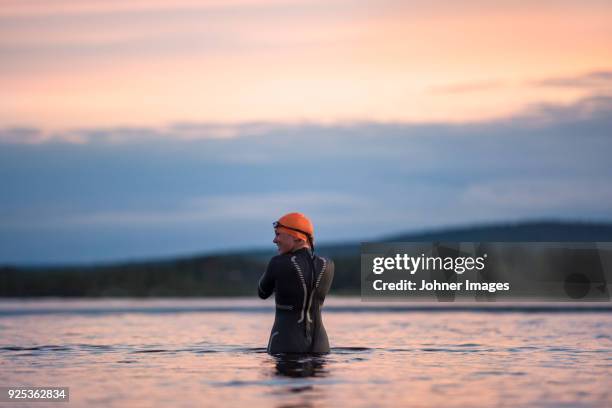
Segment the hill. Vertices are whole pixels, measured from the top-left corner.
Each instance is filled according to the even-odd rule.
[[[269,259],[276,252],[271,251],[242,251],[220,254],[211,254],[186,258],[149,261],[127,262],[103,265],[73,265],[29,268],[9,265],[0,267],[0,297],[29,297],[48,296],[71,297],[103,297],[107,296],[136,297],[169,296],[175,297],[192,296],[255,296],[257,282]],[[567,242],[612,241],[612,224],[564,222],[522,222],[524,223],[486,225],[428,231],[397,235],[375,240],[371,242],[429,242],[433,241],[492,242],[537,242],[556,241]],[[358,295],[360,291],[360,244],[355,242],[323,245],[317,248],[318,254],[332,258],[337,266],[331,293],[338,295]]]

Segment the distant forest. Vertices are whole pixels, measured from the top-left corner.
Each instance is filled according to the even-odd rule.
[[[92,266],[74,265],[46,267],[23,267],[11,265],[0,266],[0,297],[188,297],[235,296],[256,296],[257,281],[266,268],[269,258],[275,255],[274,250],[266,251],[249,251],[207,255],[159,261],[143,261]],[[446,229],[394,236],[370,242],[431,242],[435,241],[488,242],[583,242],[594,241],[601,242],[612,241],[612,224],[552,222],[531,222],[526,223]],[[317,247],[317,253],[334,260],[336,267],[331,293],[335,295],[358,295],[360,291],[360,247],[358,242]]]

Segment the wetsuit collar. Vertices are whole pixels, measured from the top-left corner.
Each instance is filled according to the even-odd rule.
[[[312,252],[311,248],[307,247],[303,247],[301,248],[296,250],[291,253],[295,254],[304,252],[306,253],[310,256],[312,256]]]

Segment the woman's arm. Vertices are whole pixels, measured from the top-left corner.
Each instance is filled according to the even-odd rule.
[[[269,263],[267,269],[264,273],[259,280],[258,285],[258,296],[263,299],[267,298],[273,293],[275,285],[275,266],[276,262],[274,258],[272,258]]]
[[[333,281],[335,269],[335,265],[333,260],[329,259],[328,260],[324,273],[322,285],[323,286],[322,290],[323,296],[323,300],[327,295],[331,287]]]

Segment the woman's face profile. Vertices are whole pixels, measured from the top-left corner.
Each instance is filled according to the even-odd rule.
[[[295,244],[296,239],[292,236],[283,232],[279,232],[275,228],[275,236],[273,241],[277,246],[279,254],[283,254],[291,251]]]

